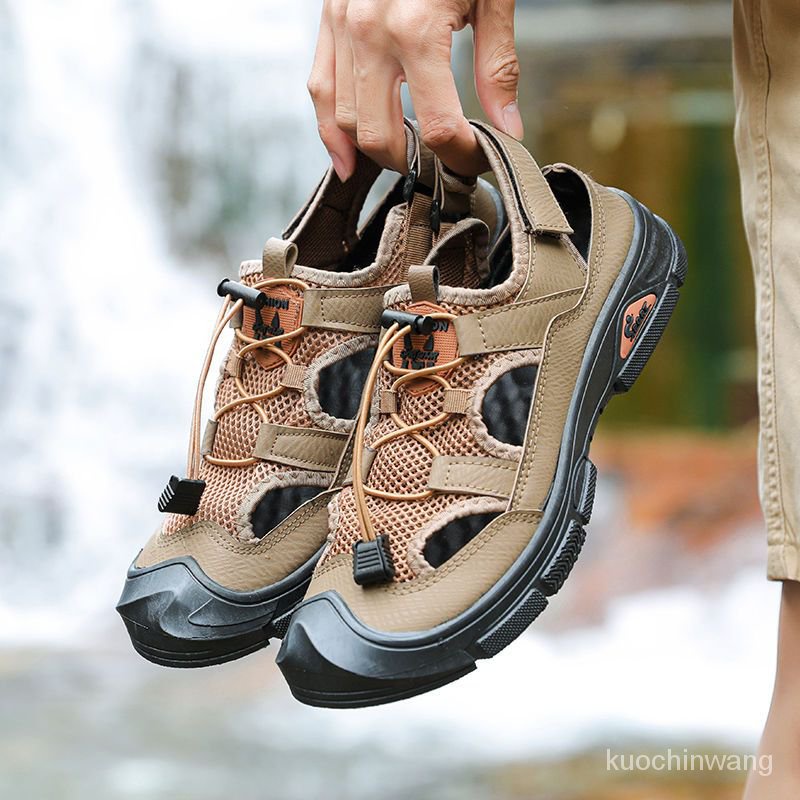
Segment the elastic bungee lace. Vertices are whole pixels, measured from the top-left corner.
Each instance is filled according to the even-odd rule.
[[[388,500],[410,501],[427,499],[433,495],[433,490],[409,494],[386,492],[365,485],[362,459],[365,431],[370,419],[371,402],[378,375],[382,367],[398,378],[392,383],[391,391],[396,392],[401,386],[423,378],[437,383],[445,389],[452,388],[446,379],[437,373],[448,371],[464,363],[465,358],[458,358],[443,364],[415,370],[396,366],[386,359],[396,342],[412,331],[411,325],[400,326],[396,321],[387,330],[384,338],[377,351],[368,375],[359,409],[354,439],[352,470],[353,481],[352,486],[356,509],[363,541],[373,541],[376,535],[366,500],[367,495]],[[427,420],[407,425],[396,410],[388,414],[398,427],[378,438],[370,447],[374,450],[402,436],[410,436],[422,445],[435,457],[441,454],[439,450],[420,432],[442,424],[452,415],[448,412],[442,412]],[[433,319],[455,319],[455,315],[443,312],[426,315]]]
[[[197,387],[193,411],[190,441],[187,460],[187,477],[195,480],[199,474],[201,458],[216,466],[243,467],[258,463],[259,459],[253,457],[241,459],[223,459],[201,454],[201,425],[203,393],[213,357],[219,339],[229,322],[239,313],[244,304],[241,299],[234,301],[228,294],[223,301],[206,354]],[[294,330],[283,334],[257,339],[245,335],[240,328],[233,328],[238,341],[244,343],[236,355],[242,360],[248,353],[260,349],[276,354],[288,365],[292,365],[292,360],[278,344],[283,341],[300,336],[306,331],[306,327],[301,326]],[[261,403],[281,394],[289,389],[281,384],[268,392],[255,395],[248,394],[241,377],[237,375],[235,381],[240,397],[215,410],[212,420],[217,421],[225,414],[244,404],[251,404],[263,422],[268,422],[268,416]],[[251,287],[259,290],[276,286],[291,286],[303,291],[309,287],[305,282],[291,278],[264,279]]]

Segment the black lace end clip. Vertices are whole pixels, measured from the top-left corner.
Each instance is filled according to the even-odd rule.
[[[204,480],[182,479],[174,475],[169,480],[158,501],[158,511],[164,513],[172,513],[189,516],[194,515],[198,510],[201,497],[206,485]]]
[[[366,541],[361,540],[354,543],[353,548],[354,559],[353,564],[353,574],[355,582],[361,586],[365,586],[389,582],[393,579],[395,572],[390,550],[388,537],[384,535],[378,535],[374,540]]]

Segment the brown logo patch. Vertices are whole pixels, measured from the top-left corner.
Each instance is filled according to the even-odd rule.
[[[649,294],[628,305],[623,315],[623,327],[620,346],[620,355],[623,359],[628,356],[646,321],[656,301],[656,294]]]
[[[245,335],[258,340],[262,340],[292,332],[298,329],[301,323],[303,300],[294,292],[285,286],[267,287],[263,292],[267,297],[267,302],[262,309],[243,308],[243,326],[242,331]],[[253,351],[254,356],[261,366],[267,369],[286,363],[280,356],[264,348]],[[300,337],[294,337],[275,342],[274,346],[282,349],[290,357],[298,346]]]
[[[404,369],[419,370],[434,367],[453,361],[458,357],[458,342],[455,327],[452,319],[437,319],[432,334],[406,334],[394,344],[391,354],[391,364]],[[411,305],[406,309],[409,313],[426,315],[446,312],[442,307],[428,302],[420,302]],[[408,390],[413,393],[420,394],[429,392],[439,387],[438,383],[423,378],[408,385]],[[438,373],[445,377],[448,373]]]

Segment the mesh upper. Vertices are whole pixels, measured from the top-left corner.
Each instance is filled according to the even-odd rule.
[[[242,510],[254,489],[272,476],[280,475],[288,478],[302,471],[289,466],[265,461],[246,467],[230,467],[211,464],[202,459],[199,477],[207,483],[197,512],[193,517],[174,514],[167,515],[162,529],[165,534],[172,534],[198,521],[207,520],[217,523],[234,536],[240,536],[247,527],[247,513],[243,518]],[[251,457],[262,420],[251,404],[243,404],[219,418],[211,456],[224,459],[245,459]],[[384,285],[400,281],[404,270],[402,230],[406,211],[403,205],[389,211],[377,260],[378,268],[360,286]],[[305,428],[352,427],[352,421],[319,418],[314,420],[310,417],[302,391],[287,389],[275,397],[261,402],[270,423]],[[309,328],[303,333],[292,357],[293,364],[311,367],[321,358],[329,358],[332,349],[356,338],[363,338],[363,334]],[[268,392],[279,385],[283,371],[281,366],[265,369],[254,358],[244,357],[242,364],[241,380],[246,391],[252,395]],[[235,378],[223,371],[217,387],[215,405],[217,409],[240,397]],[[317,281],[303,280],[310,286],[321,287],[339,284],[342,273],[332,272],[327,275],[319,271]],[[244,266],[239,279],[251,287],[263,278],[260,272],[254,273]],[[331,474],[319,472],[320,485],[327,485]],[[230,350],[237,353],[243,346],[234,338]],[[360,391],[360,387],[347,387],[351,391]]]
[[[266,481],[291,483],[303,473],[303,481],[326,487],[331,473],[317,473],[267,461],[243,467],[213,465],[202,458],[199,477],[207,483],[195,516],[167,515],[162,529],[165,534],[175,533],[199,521],[214,521],[234,536],[250,537],[249,515],[254,503],[254,490]],[[295,267],[293,273],[312,287],[359,286],[365,287],[403,283],[407,276],[405,231],[408,209],[404,203],[388,211],[374,267],[366,271],[360,283],[351,282],[351,274],[325,269],[331,266],[321,242],[304,241],[300,254],[313,269],[310,280],[307,266]],[[262,421],[252,405],[244,403],[219,418],[211,456],[222,459],[250,459]],[[351,429],[353,422],[317,414],[312,419],[303,392],[288,388],[275,397],[260,403],[270,423],[304,428]],[[411,486],[425,481],[430,467],[430,455],[414,441],[405,439],[393,443],[375,464],[375,477],[390,482],[400,474],[410,475]],[[333,349],[357,338],[364,340],[363,334],[309,328],[301,336],[291,357],[293,364],[309,368],[320,367],[322,358],[329,362]],[[240,378],[248,395],[264,394],[280,385],[283,367],[264,368],[255,358],[244,357]],[[477,286],[479,281],[477,247],[469,236],[463,253],[449,253],[444,273],[466,286]],[[452,419],[429,436],[443,452],[477,452],[465,420]],[[216,390],[215,410],[240,397],[235,378],[223,371]],[[409,413],[422,420],[441,407],[441,392],[415,397]],[[263,277],[257,262],[244,262],[239,279],[251,287]],[[473,385],[476,364],[466,364],[451,376],[452,385]],[[413,511],[408,519],[427,518],[433,506],[445,508],[453,499],[445,496]],[[342,545],[356,535],[347,513],[343,514]],[[341,215],[358,215],[355,206],[332,211],[331,225],[341,223]],[[396,518],[396,508],[376,508],[376,513],[385,514],[387,526]],[[323,202],[314,212],[320,222],[330,210]],[[326,201],[337,207],[342,205],[342,198],[333,195]],[[230,351],[238,353],[242,345],[234,338]],[[346,390],[360,393],[361,386],[348,386]],[[399,482],[395,491],[405,491],[406,484]],[[344,359],[347,348],[340,348]],[[377,344],[377,335],[369,345]],[[393,476],[392,467],[400,470]],[[409,531],[417,527],[410,522]],[[326,229],[318,224],[316,230]]]
[[[476,497],[459,494],[438,492],[424,500],[391,500],[368,495],[366,501],[376,533],[387,533],[395,569],[395,583],[413,579],[418,573],[409,557],[409,547],[421,529],[433,523],[441,515],[461,507],[476,507]],[[414,494],[425,491],[433,461],[431,452],[410,436],[403,436],[378,447],[365,482],[368,487],[394,493]],[[474,411],[464,415],[452,414],[440,425],[425,430],[421,433],[444,456],[488,456],[496,455],[476,438]],[[329,546],[323,558],[352,552],[353,544],[362,537],[351,486],[344,488],[335,501],[335,513],[331,515],[332,528]],[[507,362],[510,370],[514,362],[505,353],[472,356],[450,372],[446,379],[452,387],[474,390],[478,384],[484,389],[502,373],[503,369],[495,369],[493,378],[485,377],[492,367]],[[404,423],[409,425],[430,419],[442,411],[445,390],[441,387],[424,394],[414,394],[401,388],[398,393],[398,411]],[[380,437],[398,427],[389,415],[382,414],[372,420],[365,433],[365,443],[368,448]],[[454,314],[472,313],[482,307],[441,303],[442,307]],[[375,392],[388,388],[395,379],[386,369],[382,369]],[[395,307],[405,311],[407,303]],[[536,353],[532,351],[532,360],[537,360]]]

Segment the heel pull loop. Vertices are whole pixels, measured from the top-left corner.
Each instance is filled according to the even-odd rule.
[[[429,265],[414,265],[409,268],[408,281],[409,286],[413,303],[427,302],[436,304],[438,302],[439,288],[439,272],[436,266]]]
[[[298,257],[298,246],[292,241],[271,237],[265,243],[262,254],[262,271],[265,279],[277,279],[289,277]]]

